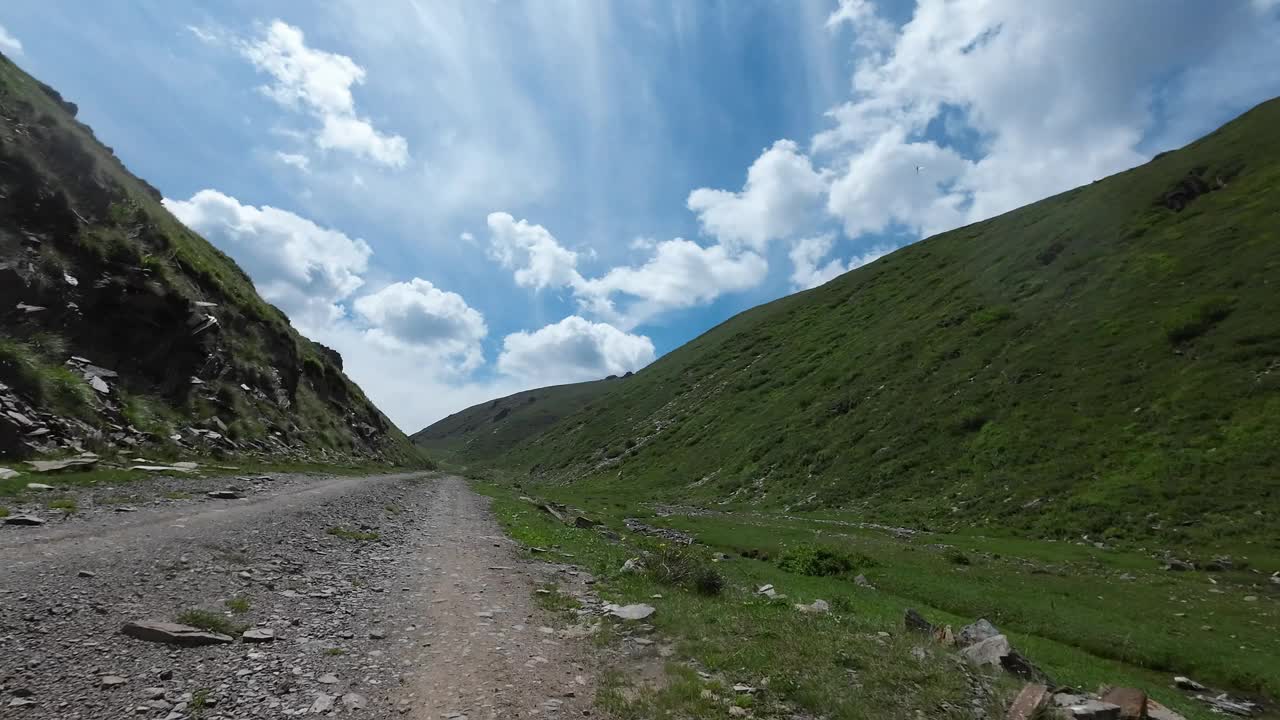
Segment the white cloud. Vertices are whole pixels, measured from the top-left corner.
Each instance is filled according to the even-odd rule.
[[[705,247],[681,238],[659,242],[651,258],[642,265],[635,267],[614,267],[599,278],[584,281],[576,291],[583,308],[609,319],[625,329],[633,328],[664,312],[708,303],[725,293],[744,290],[758,285],[767,276],[768,266],[763,257],[751,251],[735,253],[722,244]],[[623,295],[621,309],[615,295]]]
[[[308,172],[310,162],[307,156],[300,154],[280,152],[275,152],[276,159],[285,164],[304,172]]]
[[[186,201],[165,199],[164,204],[178,219],[229,254],[248,272],[260,294],[286,312],[297,327],[308,333],[337,321],[346,314],[339,304],[363,285],[362,276],[373,250],[363,240],[350,238],[340,231],[324,228],[291,212],[267,206],[242,205],[237,199],[207,188]]]
[[[687,201],[688,208],[697,214],[703,229],[722,243],[732,245],[744,245],[761,252],[769,241],[801,232],[809,225],[820,208],[827,182],[822,172],[815,171],[809,158],[799,151],[796,144],[789,140],[778,140],[755,160],[749,169],[743,190],[739,192],[702,188],[691,191]]]
[[[851,27],[859,53],[853,80],[855,98],[830,112],[834,127],[814,137],[813,150],[838,169],[827,206],[851,235],[875,232],[896,223],[924,234],[993,215],[1132,166],[1146,159],[1137,147],[1153,123],[1151,101],[1154,87],[1168,78],[1171,69],[1193,67],[1231,50],[1260,19],[1248,4],[1152,1],[1042,4],[1011,0],[991,0],[977,5],[921,0],[910,22],[893,32],[864,0],[843,0],[828,22],[834,27]],[[965,155],[922,139],[935,124],[969,133]],[[1273,61],[1280,59],[1275,41],[1251,32],[1249,41]],[[1165,109],[1170,116],[1200,113],[1188,102],[1185,107]],[[915,163],[927,166],[924,181],[913,172]]]
[[[484,363],[480,344],[488,331],[482,314],[469,306],[460,295],[438,289],[430,282],[417,277],[408,282],[394,283],[374,293],[357,298],[353,303],[356,313],[373,327],[365,331],[368,339],[386,348],[422,352],[445,361],[452,370],[463,372],[472,370]]]
[[[518,332],[506,336],[497,364],[499,371],[507,375],[541,384],[566,383],[600,378],[637,370],[653,361],[656,352],[652,343],[646,336],[625,333],[608,324],[592,322],[577,316],[569,316],[559,322],[532,332]]]
[[[261,71],[273,76],[274,82],[261,88],[263,93],[285,107],[308,112],[322,124],[314,136],[315,145],[326,150],[340,150],[394,168],[404,167],[408,159],[408,142],[401,136],[384,134],[375,129],[369,120],[358,115],[351,87],[365,82],[366,71],[349,57],[308,47],[301,29],[277,20],[271,23],[259,39],[241,43],[240,52]]]
[[[5,27],[0,24],[0,50],[10,54],[19,55],[23,53],[23,45],[16,37],[9,33]]]
[[[583,280],[576,270],[577,254],[561,245],[551,233],[542,226],[531,224],[524,220],[516,221],[510,214],[503,212],[489,213],[487,221],[490,231],[490,255],[508,269],[514,269],[516,283],[521,286],[539,289],[549,287],[576,286]]]
[[[800,239],[794,243],[789,253],[793,266],[791,280],[795,289],[802,290],[812,288],[825,283],[840,275],[869,263],[896,249],[889,246],[877,246],[846,261],[835,258],[822,264],[822,260],[831,252],[835,239],[832,233]]]

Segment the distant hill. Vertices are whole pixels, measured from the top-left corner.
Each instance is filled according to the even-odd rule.
[[[495,435],[473,455],[529,481],[584,484],[585,491],[675,501],[815,510],[842,509],[888,521],[940,527],[983,527],[1075,539],[1262,539],[1275,548],[1275,518],[1280,515],[1280,102],[1273,99],[1191,145],[1131,170],[991,219],[921,241],[821,286],[742,313],[628,378],[561,404],[582,406],[537,434]],[[479,423],[451,440],[464,447],[485,431]],[[416,437],[434,437],[436,425]]]
[[[87,449],[99,452],[254,455],[275,460],[421,462],[417,450],[344,374],[339,354],[299,336],[279,310],[263,301],[244,272],[228,257],[181,224],[161,206],[159,191],[132,175],[87,126],[75,120],[77,107],[0,55],[0,462]]]
[[[527,391],[479,404],[445,418],[410,436],[413,442],[434,456],[459,462],[484,462],[549,428],[561,419],[579,410],[588,402],[619,382],[620,377],[602,380],[548,387]]]

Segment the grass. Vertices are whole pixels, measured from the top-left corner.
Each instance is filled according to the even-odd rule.
[[[733,559],[716,565],[726,578],[725,592],[714,598],[662,584],[645,574],[620,574],[619,567],[649,540],[626,535],[620,519],[647,514],[644,506],[620,506],[610,498],[586,499],[571,485],[550,497],[582,508],[623,534],[627,547],[610,543],[597,532],[560,525],[515,496],[520,492],[491,485],[478,488],[494,497],[494,510],[509,533],[527,546],[559,546],[600,578],[599,589],[614,601],[645,601],[659,608],[653,619],[660,631],[676,640],[680,655],[751,685],[754,674],[772,677],[769,686],[785,702],[831,718],[858,717],[859,706],[885,709],[886,716],[907,716],[914,710],[888,688],[921,685],[933,702],[962,691],[910,664],[915,641],[902,635],[902,614],[908,606],[956,629],[985,616],[1010,635],[1013,644],[1063,684],[1091,689],[1101,684],[1138,686],[1190,718],[1211,718],[1205,707],[1168,688],[1172,674],[1183,674],[1237,692],[1280,696],[1280,684],[1271,669],[1280,664],[1280,648],[1266,640],[1280,630],[1280,614],[1264,577],[1280,566],[1280,558],[1258,554],[1236,559],[1252,564],[1250,569],[1212,574],[1167,572],[1147,553],[1101,550],[1092,545],[954,534],[919,534],[907,537],[816,514],[761,512],[649,518],[645,521],[693,533],[711,550],[729,553]],[[852,572],[811,574],[778,566],[789,551],[808,546],[856,559],[854,570],[867,576],[876,590],[856,586]],[[678,706],[687,717],[721,717],[699,713],[696,693],[679,677],[665,689],[643,693],[630,718]],[[832,604],[831,618],[798,615],[789,605],[821,598]],[[751,591],[770,583],[788,598],[774,605]],[[849,671],[857,672],[862,688],[848,697]],[[1245,594],[1261,595],[1257,602],[1243,601]],[[966,566],[953,560],[959,553],[970,561]],[[606,697],[631,696],[621,690]],[[656,591],[662,600],[645,600]]]
[[[72,498],[59,498],[50,500],[46,503],[46,507],[51,510],[60,510],[66,515],[72,515],[78,511],[78,506],[76,500]]]
[[[248,613],[251,608],[251,600],[246,596],[240,594],[225,601],[224,604],[230,611],[237,615],[242,615]]]
[[[4,506],[0,506],[0,518],[8,517],[10,514],[10,509]]]
[[[1280,546],[1273,519],[1280,514],[1274,467],[1280,466],[1280,334],[1275,327],[1280,297],[1268,279],[1280,266],[1280,232],[1273,221],[1280,204],[1280,106],[1279,100],[1264,104],[1200,141],[1143,166],[987,220],[915,243],[823,285],[744,312],[666,355],[630,378],[531,391],[472,407],[414,435],[421,446],[456,465],[488,468],[526,486],[573,484],[633,506],[642,501],[774,510],[843,511],[886,524],[1074,541],[1083,536],[1127,547],[1183,548],[1236,554]],[[1226,183],[1177,213],[1160,200],[1190,174]]]
[[[177,617],[176,622],[212,632],[235,637],[244,632],[250,626],[235,622],[220,612],[196,608],[183,611]]]
[[[343,656],[346,652],[343,648],[337,647],[331,647],[324,651],[325,655],[332,656]]]
[[[352,530],[339,526],[335,526],[330,528],[325,532],[330,535],[348,540],[364,542],[378,540],[379,534],[372,531],[364,531]]]

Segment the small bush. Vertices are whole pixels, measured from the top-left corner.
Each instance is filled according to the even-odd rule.
[[[62,498],[52,500],[47,503],[47,507],[52,510],[62,510],[66,515],[74,514],[78,509],[77,502],[71,498]]]
[[[952,564],[966,566],[971,565],[971,559],[964,553],[958,550],[950,550],[946,556],[947,560]]]
[[[807,543],[786,549],[776,564],[783,570],[809,576],[832,576],[846,573],[856,568],[874,566],[875,562],[867,556],[848,552],[841,549]]]
[[[693,548],[684,546],[664,545],[644,559],[645,573],[656,582],[675,587],[681,587],[706,595],[716,595],[722,591],[726,583],[724,576],[712,564],[709,559]]]
[[[0,518],[9,516],[10,512],[8,508],[0,505]]]
[[[239,595],[225,601],[225,606],[235,614],[245,614],[251,609],[251,601],[245,596]]]
[[[349,530],[340,526],[336,526],[328,529],[327,534],[349,540],[358,541],[373,541],[379,539],[379,534],[371,531],[367,532],[353,530]]]
[[[221,613],[202,609],[189,609],[177,615],[177,622],[211,632],[234,636],[243,632],[248,626],[235,623]]]

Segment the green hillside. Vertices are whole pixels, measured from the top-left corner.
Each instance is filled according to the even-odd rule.
[[[476,405],[449,416],[410,436],[419,447],[435,456],[460,462],[484,461],[547,429],[563,418],[581,409],[587,402],[605,392],[617,382],[618,378],[548,387],[523,392]]]
[[[1235,542],[1257,537],[1275,546],[1274,519],[1280,512],[1280,132],[1280,101],[1270,101],[1191,145],[1131,170],[980,223],[929,238],[818,287],[745,312],[583,403],[583,408],[527,440],[518,432],[486,442],[492,464],[547,483],[579,482],[617,496],[799,510],[843,510],[865,517],[938,529],[987,527],[1051,537],[1182,542]]]
[[[7,461],[86,450],[167,456],[210,454],[259,457],[272,460],[421,462],[416,449],[344,374],[339,354],[299,336],[283,313],[261,299],[247,275],[228,257],[181,224],[161,204],[159,191],[132,175],[88,127],[75,119],[77,107],[0,55],[0,411],[0,460]]]

